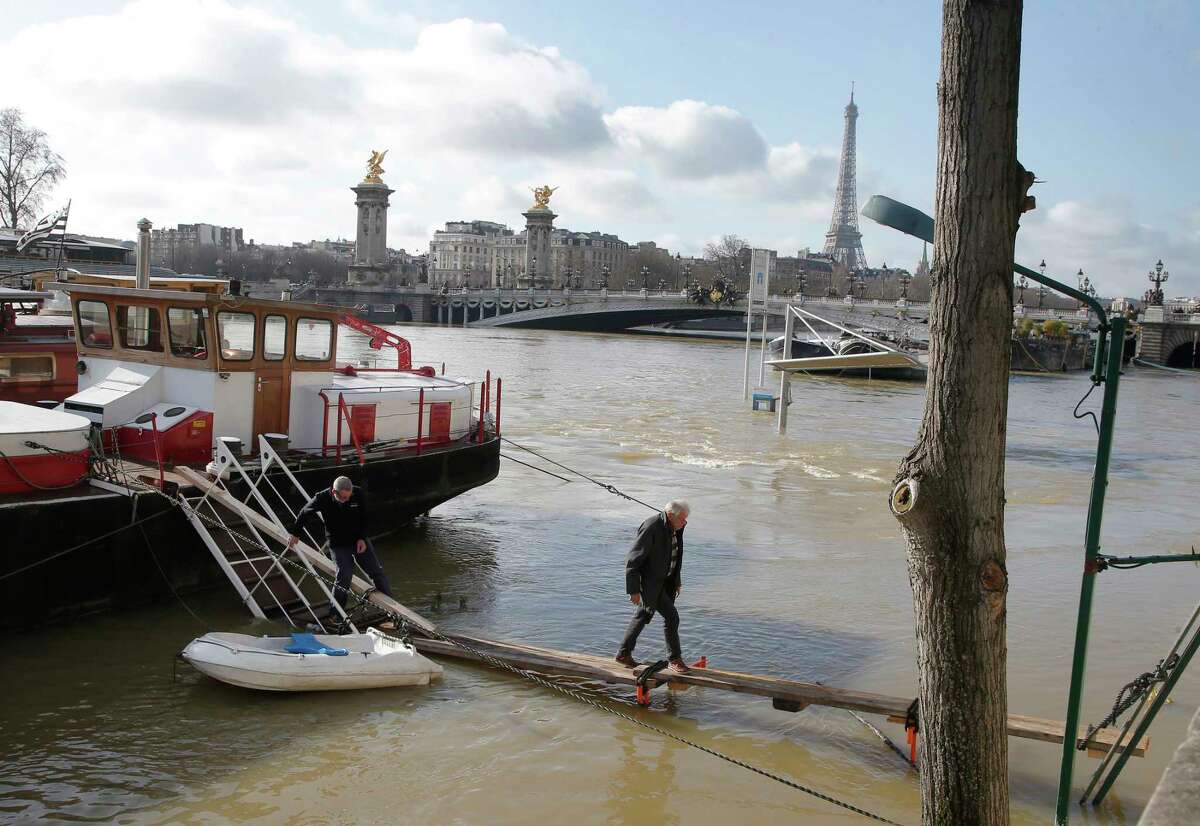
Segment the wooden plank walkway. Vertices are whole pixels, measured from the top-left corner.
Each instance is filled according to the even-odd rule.
[[[453,643],[459,643],[511,666],[549,676],[572,676],[621,685],[634,685],[644,666],[631,670],[616,664],[612,658],[444,632],[437,628],[432,622],[387,596],[370,589],[368,583],[357,576],[352,579],[351,590],[358,594],[368,593],[367,600],[383,610],[403,617],[420,631],[446,637],[449,641],[414,635],[412,642],[421,653],[485,662],[483,658]],[[796,712],[811,704],[885,716],[892,722],[903,722],[912,699],[857,691],[777,677],[754,675],[705,667],[684,675],[663,671],[650,681],[652,687],[660,684],[702,687],[769,698],[779,707]],[[183,479],[253,524],[262,534],[282,543],[288,542],[287,532],[213,483],[207,476],[189,468],[182,467],[175,469]],[[1009,736],[1061,744],[1066,734],[1063,722],[1010,713],[1007,727]],[[336,566],[325,555],[301,542],[295,548],[326,576],[336,576]],[[1089,755],[1098,756],[1113,748],[1118,733],[1110,729],[1097,732],[1087,749]],[[1132,756],[1143,757],[1150,744],[1147,736],[1131,749]]]
[[[881,715],[902,723],[912,699],[850,690],[789,679],[748,674],[711,668],[694,668],[690,674],[680,675],[663,671],[651,682],[703,687],[764,697],[800,708],[810,704]],[[643,667],[632,670],[619,666],[611,658],[443,632],[443,635],[513,666],[547,675],[561,675],[591,679],[613,684],[634,685]],[[1009,736],[1061,744],[1064,736],[1063,722],[1023,715],[1010,714],[1008,719]],[[423,653],[479,661],[478,657],[450,642],[415,636],[411,642]],[[1117,734],[1113,729],[1096,733],[1088,749],[1089,754],[1102,754],[1113,747]],[[1132,751],[1132,756],[1143,757],[1150,744],[1147,736]]]

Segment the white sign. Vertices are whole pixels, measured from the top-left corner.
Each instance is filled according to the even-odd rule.
[[[756,248],[751,250],[749,292],[749,303],[753,306],[756,302],[765,306],[769,295],[769,282],[772,257],[770,250]]]

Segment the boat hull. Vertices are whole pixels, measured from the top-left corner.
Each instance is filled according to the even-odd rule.
[[[0,613],[0,629],[38,627],[87,615],[173,599],[172,590],[181,595],[217,588],[227,589],[234,600],[227,578],[181,511],[156,493],[143,492],[131,497],[82,485],[67,491],[0,498],[0,534],[19,538],[0,547],[0,575],[25,568],[21,573],[0,581],[0,597],[10,609]],[[368,486],[369,530],[374,537],[389,534],[422,513],[495,478],[499,471],[499,439],[493,436],[482,443],[429,450],[361,468],[347,460],[302,467],[295,473],[306,489],[314,493],[343,473]],[[113,534],[63,557],[55,554],[108,532]],[[132,521],[155,517],[127,530]]]

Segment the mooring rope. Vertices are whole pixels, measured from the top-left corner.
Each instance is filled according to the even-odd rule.
[[[567,478],[518,459],[506,453],[500,453],[502,457],[511,461],[565,482],[570,482],[571,480]]]
[[[1088,748],[1095,733],[1116,723],[1120,716],[1145,695],[1155,683],[1165,682],[1170,672],[1177,664],[1179,660],[1178,654],[1171,654],[1168,658],[1159,661],[1153,670],[1142,673],[1126,684],[1118,691],[1109,714],[1097,724],[1089,726],[1085,736],[1076,747],[1082,751]]]
[[[540,458],[568,472],[576,475],[596,485],[613,494],[641,505],[660,514],[662,509],[651,505],[620,490],[613,485],[602,482],[584,473],[552,459],[539,452],[518,443],[504,436],[500,436],[501,440]]]

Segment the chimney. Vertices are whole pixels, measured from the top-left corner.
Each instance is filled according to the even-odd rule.
[[[140,289],[149,289],[150,285],[149,275],[150,271],[150,248],[152,223],[144,217],[137,222],[138,232],[136,255],[136,275],[135,288]]]

